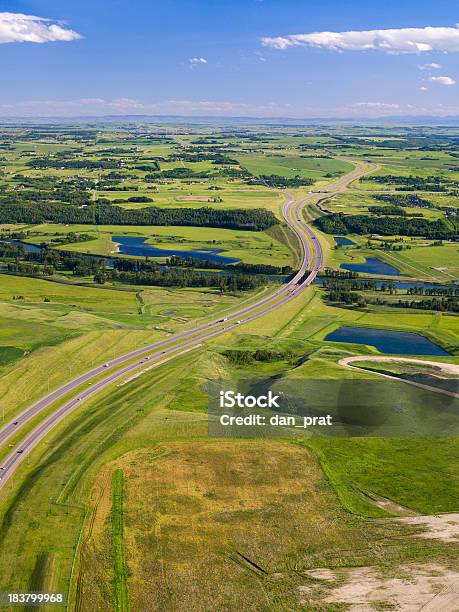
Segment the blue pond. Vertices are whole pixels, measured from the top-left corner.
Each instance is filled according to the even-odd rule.
[[[9,243],[14,244],[22,246],[26,252],[39,252],[41,251],[41,247],[37,245],[29,243],[19,240],[10,240]]]
[[[355,242],[346,237],[342,236],[333,236],[333,237],[337,246],[351,246],[356,244]]]
[[[323,340],[330,341],[369,345],[376,347],[382,353],[390,354],[409,355],[449,356],[448,352],[425,337],[417,333],[390,331],[381,329],[363,328],[343,326],[328,334]]]
[[[173,256],[188,257],[192,257],[203,260],[208,260],[224,264],[234,263],[240,261],[239,259],[218,255],[224,251],[213,248],[198,250],[161,249],[146,243],[147,237],[117,236],[113,236],[112,241],[119,244],[119,253],[126,255],[157,257],[169,257]]]
[[[366,258],[366,261],[363,263],[349,264],[341,264],[340,267],[345,270],[370,274],[377,274],[395,276],[401,276],[400,271],[396,268],[388,264],[377,258]]]

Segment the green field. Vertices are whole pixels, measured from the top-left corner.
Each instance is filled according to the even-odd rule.
[[[399,300],[421,300],[401,290],[387,292],[357,288],[349,301],[344,284],[331,300],[330,288],[314,285],[267,314],[200,342],[193,350],[110,385],[79,405],[34,448],[0,489],[0,590],[69,592],[69,611],[218,610],[338,612],[357,604],[342,589],[373,583],[371,598],[359,594],[357,605],[366,610],[404,609],[399,594],[387,595],[384,580],[405,588],[407,600],[452,586],[457,560],[457,541],[404,519],[444,520],[443,532],[450,532],[458,511],[458,438],[428,435],[429,428],[454,422],[443,395],[394,380],[390,392],[399,391],[393,410],[407,426],[402,436],[389,437],[384,427],[360,438],[336,405],[328,410],[340,419],[335,438],[285,429],[275,438],[212,437],[208,428],[209,388],[216,381],[230,381],[256,392],[263,384],[276,392],[294,387],[298,395],[316,380],[325,385],[385,382],[382,363],[359,371],[339,362],[347,356],[381,356],[375,346],[325,341],[328,334],[342,325],[418,333],[447,350],[449,356],[431,358],[440,363],[459,364],[459,318],[455,280],[459,279],[459,243],[426,236],[349,235],[356,245],[337,249],[332,234],[318,233],[326,265],[340,282],[339,265],[376,257],[397,267],[405,277],[447,284],[451,295],[418,308],[396,306]],[[18,219],[3,217],[0,265],[0,416],[5,424],[43,396],[96,365],[204,323],[222,319],[280,287],[265,276],[244,272],[261,281],[242,290],[202,284],[164,286],[100,278],[101,263],[85,255],[118,256],[113,236],[145,237],[149,245],[181,252],[211,248],[249,264],[298,267],[302,258],[298,240],[282,222],[281,209],[287,191],[296,197],[313,196],[301,213],[310,227],[323,214],[384,216],[378,195],[419,195],[428,205],[403,206],[408,218],[456,221],[459,183],[458,128],[339,126],[181,124],[165,131],[163,124],[130,125],[114,123],[97,126],[3,126],[0,185],[1,213],[22,206]],[[131,211],[150,207],[247,211],[263,208],[274,213],[279,221],[262,232],[206,226],[197,216],[196,226],[98,225],[84,221],[90,209],[94,221],[101,205]],[[326,184],[352,170],[352,160],[378,163],[374,176],[389,176],[384,183],[361,179],[323,204],[317,203]],[[258,175],[311,179],[314,184],[290,189],[285,181],[276,189],[257,184]],[[17,431],[0,450],[1,457],[20,449],[22,439],[44,415]],[[16,255],[9,239],[50,246],[37,255]],[[24,221],[24,215],[47,206],[47,216]],[[140,257],[134,263],[147,275],[150,262]],[[64,268],[59,262],[59,249],[71,253]],[[414,364],[409,371],[422,376],[426,367]],[[184,271],[191,277],[202,273],[199,267]],[[59,400],[45,414],[50,414],[65,400]],[[52,207],[63,211],[56,222]],[[419,188],[406,186],[415,176]],[[404,374],[391,364],[392,374]]]
[[[272,154],[261,156],[254,155],[246,156],[239,156],[238,159],[242,165],[256,176],[276,174],[282,176],[291,178],[298,175],[303,178],[310,178],[316,180],[322,180],[325,178],[334,178],[352,170],[352,166],[347,162],[335,159],[323,159],[311,157],[302,157],[288,154],[283,156]]]

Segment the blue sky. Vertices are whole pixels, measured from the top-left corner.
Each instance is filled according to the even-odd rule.
[[[459,114],[459,6],[456,0],[385,0],[379,3],[355,0],[95,0],[0,0],[0,47],[2,86],[0,93],[0,115],[69,115],[144,114],[234,115],[310,117],[436,114]]]

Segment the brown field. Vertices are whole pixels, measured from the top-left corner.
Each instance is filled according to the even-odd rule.
[[[312,453],[306,449],[282,441],[200,440],[162,443],[151,449],[128,453],[103,470],[93,491],[93,504],[96,508],[83,549],[80,579],[80,610],[89,610],[87,602],[101,610],[111,610],[111,587],[113,580],[113,557],[111,533],[111,473],[121,466],[127,480],[124,512],[126,557],[130,606],[133,611],[180,610],[195,611],[218,610],[320,610],[320,600],[331,602],[343,575],[332,581],[318,579],[309,570],[326,567],[340,569],[350,566],[382,566],[395,569],[401,561],[419,562],[439,555],[436,543],[410,537],[416,528],[383,519],[364,519],[344,512]]]

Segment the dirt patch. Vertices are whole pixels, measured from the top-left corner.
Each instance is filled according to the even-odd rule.
[[[389,498],[378,495],[375,493],[367,491],[363,491],[359,489],[356,490],[365,498],[365,500],[379,508],[391,513],[396,516],[408,517],[417,516],[418,513],[408,508]]]
[[[442,566],[434,564],[425,565],[401,566],[397,571],[397,577],[382,577],[375,568],[367,567],[341,571],[341,576],[346,582],[332,588],[322,600],[322,604],[348,604],[350,612],[372,612],[376,609],[392,609],[407,612],[457,612],[459,608],[459,573]],[[300,596],[302,603],[306,601],[309,593],[318,587],[313,585],[309,587],[300,587]]]
[[[430,539],[437,539],[444,542],[455,543],[459,543],[459,513],[449,513],[431,516],[423,516],[405,517],[397,520],[406,524],[424,526],[426,530],[415,535],[419,537]]]

